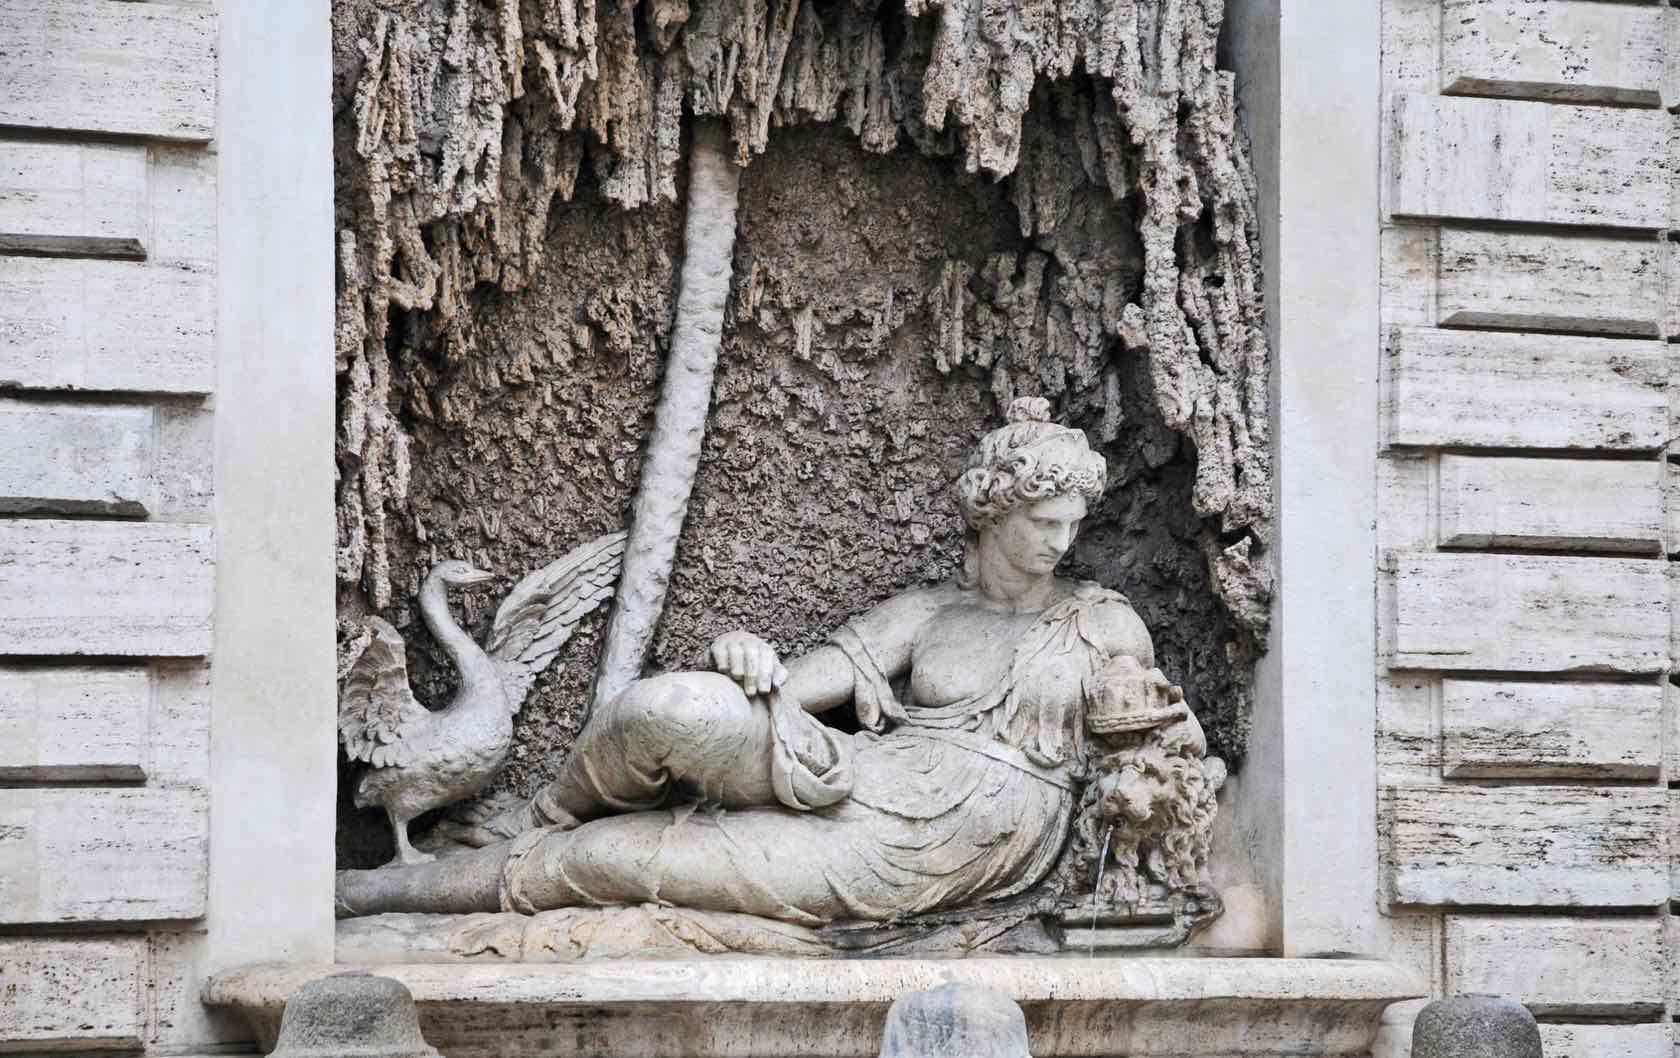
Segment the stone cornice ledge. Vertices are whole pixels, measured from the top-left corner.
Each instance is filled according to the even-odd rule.
[[[1426,995],[1426,986],[1412,972],[1394,963],[1353,959],[1064,958],[821,960],[742,958],[612,961],[554,964],[384,963],[364,968],[404,983],[415,996],[428,1040],[452,1058],[494,1054],[610,1055],[616,1058],[785,1055],[858,1056],[875,1055],[887,1004],[905,993],[956,980],[981,985],[1017,998],[1027,1014],[1035,1058],[1057,1055],[1351,1055],[1368,1053],[1387,1004]],[[206,984],[205,1002],[243,1012],[264,1046],[271,1046],[285,1000],[302,984],[326,974],[363,968],[346,964],[266,963],[222,972]]]

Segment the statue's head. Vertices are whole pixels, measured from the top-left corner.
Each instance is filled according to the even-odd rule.
[[[477,569],[465,561],[450,559],[436,565],[429,573],[428,579],[435,579],[450,587],[466,587],[489,582],[495,579],[494,574]]]
[[[1016,398],[1009,407],[1007,424],[983,437],[953,489],[966,524],[964,566],[958,582],[968,588],[978,581],[982,538],[991,537],[1002,554],[1024,570],[1048,573],[1066,552],[1089,503],[1101,497],[1106,485],[1106,463],[1102,456],[1091,449],[1083,431],[1050,423],[1050,403],[1042,398]]]

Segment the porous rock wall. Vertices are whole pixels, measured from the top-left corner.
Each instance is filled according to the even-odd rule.
[[[444,701],[452,676],[411,607],[420,576],[440,557],[464,557],[512,579],[625,519],[665,359],[681,257],[684,121],[715,114],[732,127],[743,172],[734,277],[706,444],[652,664],[663,669],[696,665],[711,637],[738,625],[763,632],[790,655],[817,643],[843,618],[904,587],[949,575],[961,550],[958,518],[946,492],[973,443],[1014,394],[1046,394],[1109,455],[1112,482],[1068,569],[1128,592],[1155,633],[1166,672],[1184,684],[1218,752],[1241,758],[1253,658],[1265,633],[1270,499],[1266,375],[1251,188],[1227,75],[1213,69],[1220,3],[953,3],[944,8],[650,3],[596,11],[593,4],[339,1],[335,6],[340,255],[340,636],[348,643],[366,612],[385,612],[408,635],[411,672],[422,700]],[[502,788],[532,790],[580,723],[605,614],[595,615],[526,702]],[[495,588],[456,600],[468,628],[480,632],[501,595]],[[377,858],[381,832],[347,827],[341,858]]]

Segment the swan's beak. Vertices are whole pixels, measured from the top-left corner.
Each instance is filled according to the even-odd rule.
[[[494,580],[496,576],[492,573],[475,569],[471,569],[456,582],[462,586],[471,586],[486,583]]]

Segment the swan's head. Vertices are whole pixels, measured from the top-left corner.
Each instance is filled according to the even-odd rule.
[[[428,576],[428,580],[436,580],[450,587],[466,587],[485,583],[494,579],[494,574],[480,570],[461,560],[447,560],[434,567]]]

